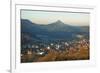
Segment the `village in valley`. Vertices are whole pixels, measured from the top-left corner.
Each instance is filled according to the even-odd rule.
[[[35,41],[33,44],[23,45],[22,44],[21,57],[21,61],[22,63],[27,62],[41,62],[56,61],[60,61],[75,60],[88,60],[89,58],[89,40],[84,38],[82,38],[78,40],[68,41],[68,42],[64,40],[58,40],[51,42],[47,43],[43,42],[39,42]]]

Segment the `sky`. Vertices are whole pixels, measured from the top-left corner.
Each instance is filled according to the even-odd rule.
[[[83,13],[69,12],[61,12],[47,11],[43,11],[29,10],[21,10],[21,19],[27,19],[35,23],[40,24],[46,25],[57,21],[58,20],[62,21],[63,23],[75,26],[88,26],[90,21],[90,14],[88,13]]]

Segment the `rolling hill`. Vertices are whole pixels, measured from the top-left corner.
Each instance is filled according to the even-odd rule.
[[[30,21],[26,19],[21,19],[21,32],[22,36],[21,34],[21,39],[25,40],[21,42],[25,42],[26,39],[28,42],[31,42],[35,40],[36,41],[42,41],[57,40],[69,40],[76,39],[76,35],[80,34],[83,35],[87,36],[88,38],[89,34],[89,26],[72,26],[68,24],[66,24],[59,20],[55,22],[45,25],[37,24]]]

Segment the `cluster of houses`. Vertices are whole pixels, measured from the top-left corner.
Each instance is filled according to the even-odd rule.
[[[39,43],[37,44],[33,43],[35,44],[22,45],[21,54],[22,57],[24,54],[28,54],[29,55],[35,53],[35,54],[40,56],[44,56],[49,53],[47,52],[52,49],[52,50],[57,51],[65,51],[65,50],[69,51],[73,50],[71,51],[78,51],[82,48],[87,49],[89,49],[89,40],[85,39],[80,39],[82,40],[76,40],[69,42],[65,41],[61,41],[57,43],[52,43],[54,42],[47,44]]]

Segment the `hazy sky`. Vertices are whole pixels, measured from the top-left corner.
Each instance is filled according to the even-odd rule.
[[[27,19],[35,23],[42,24],[46,24],[44,25],[49,24],[55,22],[58,20],[60,20],[64,23],[71,25],[75,25],[76,27],[76,25],[80,26],[84,26],[89,25],[90,15],[91,14],[85,13],[76,13],[72,12],[74,13],[70,12],[59,12],[45,11],[39,11],[25,10],[21,10],[21,18],[23,19]]]

